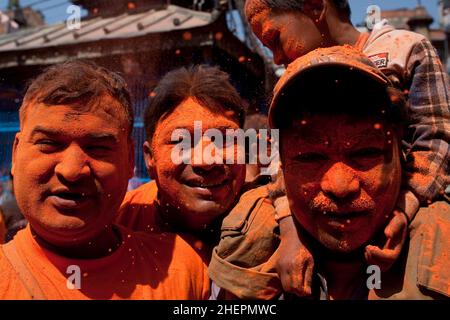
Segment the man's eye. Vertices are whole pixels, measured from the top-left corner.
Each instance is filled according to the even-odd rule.
[[[48,139],[41,139],[36,141],[36,144],[41,145],[52,145],[56,144],[56,141],[55,141]]]
[[[91,145],[93,146],[89,146],[88,145],[87,150],[95,152],[96,151],[111,151],[112,149],[111,147],[103,145]]]
[[[179,137],[179,138],[169,140],[167,143],[170,144],[177,144],[183,141],[183,137]]]
[[[57,142],[53,140],[45,139],[40,139],[35,142],[35,146],[36,144],[41,150],[46,151],[50,151],[55,150],[60,147],[60,144]]]
[[[329,159],[325,154],[313,152],[307,152],[305,153],[301,153],[297,155],[294,159],[294,160],[298,162],[309,163],[314,163],[322,161],[325,161]]]
[[[375,148],[374,147],[370,148],[363,148],[355,151],[351,153],[351,157],[353,158],[362,159],[372,159],[377,158],[383,155],[384,154],[384,150],[379,148]]]

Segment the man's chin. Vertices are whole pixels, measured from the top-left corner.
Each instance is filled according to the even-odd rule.
[[[31,228],[35,231],[37,235],[44,239],[54,240],[59,239],[65,239],[65,241],[76,241],[82,238],[85,238],[86,234],[91,233],[89,229],[89,225],[84,221],[76,217],[65,217],[64,219],[60,218],[56,220],[52,221],[45,222],[30,222]]]
[[[179,213],[183,216],[183,225],[189,225],[189,229],[192,229],[192,231],[200,231],[208,229],[213,222],[220,217],[224,215],[226,211],[222,205],[216,202],[212,201],[200,200],[202,201],[196,201],[191,203],[189,207],[180,207]]]
[[[322,234],[319,241],[325,248],[332,252],[339,254],[350,254],[361,251],[365,246],[365,241],[358,241],[354,239],[345,237],[346,238],[337,238],[331,235],[327,234]]]

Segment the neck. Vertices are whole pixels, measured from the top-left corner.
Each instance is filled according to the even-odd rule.
[[[96,259],[104,257],[110,254],[119,248],[122,240],[119,231],[115,230],[112,225],[111,225],[91,240],[80,243],[65,245],[55,245],[43,239],[32,230],[32,233],[39,245],[57,254],[68,258],[79,259]]]
[[[327,28],[326,32],[328,35],[328,42],[333,45],[345,45],[347,44],[352,46],[356,44],[359,38],[361,33],[348,21],[343,21],[335,15],[329,15],[326,21]]]
[[[348,256],[344,255],[337,255],[333,253],[329,254],[325,253],[320,258],[318,268],[319,272],[324,276],[327,281],[328,291],[331,299],[335,300],[350,299],[352,295],[361,285],[365,278],[365,268],[366,264],[363,256],[352,254]]]
[[[206,244],[214,246],[220,241],[220,233],[223,215],[208,223],[206,228],[199,229],[198,227],[190,226],[188,221],[183,220],[184,213],[179,210],[180,209],[175,208],[163,199],[159,193],[156,205],[158,206],[158,210],[160,214],[161,222],[165,229],[172,232],[191,234]],[[200,225],[204,225],[202,222]]]

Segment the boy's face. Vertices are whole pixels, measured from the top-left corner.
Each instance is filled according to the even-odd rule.
[[[125,194],[128,180],[131,176],[133,167],[133,147],[128,135],[127,122],[117,109],[121,108],[115,100],[105,95],[96,110],[81,111],[67,105],[49,106],[37,103],[29,106],[23,123],[14,143],[12,172],[14,176],[14,187],[19,206],[37,234],[51,244],[61,246],[74,245],[87,242],[99,234],[110,225]]]
[[[299,57],[307,53],[320,47],[323,41],[321,33],[311,18],[304,14],[298,11],[280,11],[268,9],[264,9],[255,15],[248,11],[246,16],[250,17],[249,22],[255,35],[260,39],[262,43],[272,51],[274,58],[274,62],[279,65],[283,64],[287,65]]]
[[[380,128],[371,117],[355,117],[345,115],[333,116],[324,114],[296,120],[291,128],[282,131],[282,161],[287,193],[292,211],[303,228],[318,241],[331,250],[341,252],[350,252],[359,248],[371,240],[386,222],[395,205],[401,183],[401,168],[397,138],[391,128]]]
[[[176,107],[174,111],[165,118],[158,122],[150,149],[147,141],[144,146],[147,162],[151,176],[156,180],[162,206],[168,205],[176,210],[178,216],[171,216],[170,219],[174,219],[173,223],[189,231],[199,231],[205,229],[217,218],[227,212],[234,203],[241,190],[245,177],[245,164],[208,164],[191,159],[191,164],[182,163],[178,164],[173,161],[172,156],[175,147],[180,141],[172,141],[172,135],[176,129],[186,129],[190,134],[191,140],[190,149],[202,144],[204,150],[213,142],[204,138],[194,142],[194,121],[202,121],[202,134],[209,129],[218,129],[223,133],[224,141],[226,141],[225,134],[226,129],[238,129],[239,125],[233,113],[225,111],[221,113],[214,113],[190,98]],[[222,150],[224,157],[227,153],[236,152],[237,145],[216,144],[217,150]],[[195,152],[188,149],[190,155],[194,156]]]

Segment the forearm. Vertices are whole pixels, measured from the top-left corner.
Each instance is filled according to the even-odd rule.
[[[411,54],[407,69],[408,77],[411,84],[409,92],[409,121],[405,137],[406,162],[404,165],[403,186],[399,201],[398,207],[407,211],[408,215],[416,211],[419,204],[425,205],[428,201],[432,201],[444,192],[445,187],[450,183],[449,171],[450,149],[450,123],[449,80],[432,45],[428,41],[424,40],[415,46]]]

